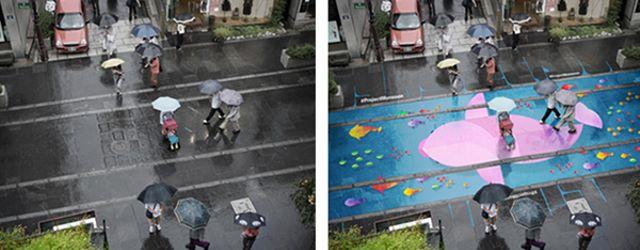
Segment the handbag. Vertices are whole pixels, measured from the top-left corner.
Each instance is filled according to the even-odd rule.
[[[486,211],[482,210],[482,215],[481,213],[482,217],[482,218],[487,219],[489,218],[489,215]]]
[[[147,209],[145,214],[147,218],[152,219],[153,219],[153,213],[152,213],[148,210]]]

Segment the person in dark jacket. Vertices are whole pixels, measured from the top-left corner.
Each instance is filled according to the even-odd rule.
[[[141,5],[140,0],[127,0],[126,5],[128,6],[129,10],[129,22],[131,22],[137,18],[137,8],[141,8]]]

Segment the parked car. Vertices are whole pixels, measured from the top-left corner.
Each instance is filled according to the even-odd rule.
[[[58,0],[56,5],[54,21],[54,46],[58,52],[66,53],[85,52],[89,50],[88,37],[88,33],[86,13],[84,10],[84,5],[82,0]]]
[[[424,35],[423,24],[427,22],[422,17],[419,0],[393,0],[391,14],[391,25],[390,29],[391,47],[395,53],[405,53],[420,52],[424,51]]]

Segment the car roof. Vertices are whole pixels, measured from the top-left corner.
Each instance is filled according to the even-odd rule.
[[[82,0],[58,0],[56,6],[56,12],[61,13],[77,13],[82,12]]]
[[[395,0],[393,1],[393,5],[392,12],[395,13],[414,13],[418,11],[418,0]]]

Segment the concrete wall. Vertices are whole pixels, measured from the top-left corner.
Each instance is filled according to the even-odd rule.
[[[8,34],[4,34],[9,36],[12,49],[16,58],[24,58],[26,51],[27,34],[32,34],[33,26],[31,22],[31,15],[32,11],[30,8],[24,9],[18,9],[18,3],[30,2],[27,0],[0,0],[0,6],[2,7]],[[37,5],[44,4],[45,0],[37,0]]]
[[[363,34],[365,34],[366,22],[368,22],[368,9],[355,9],[353,4],[360,3],[364,3],[364,0],[336,0],[338,10],[340,17],[341,25],[341,36],[345,39],[350,54],[352,58],[360,57],[363,39]],[[379,1],[372,1],[374,8],[379,8]]]
[[[637,7],[638,4],[640,4],[640,0],[627,0],[626,6],[622,6],[624,7],[624,17],[623,19],[625,26],[629,27],[634,28],[640,27],[640,13],[636,13],[635,11]]]

